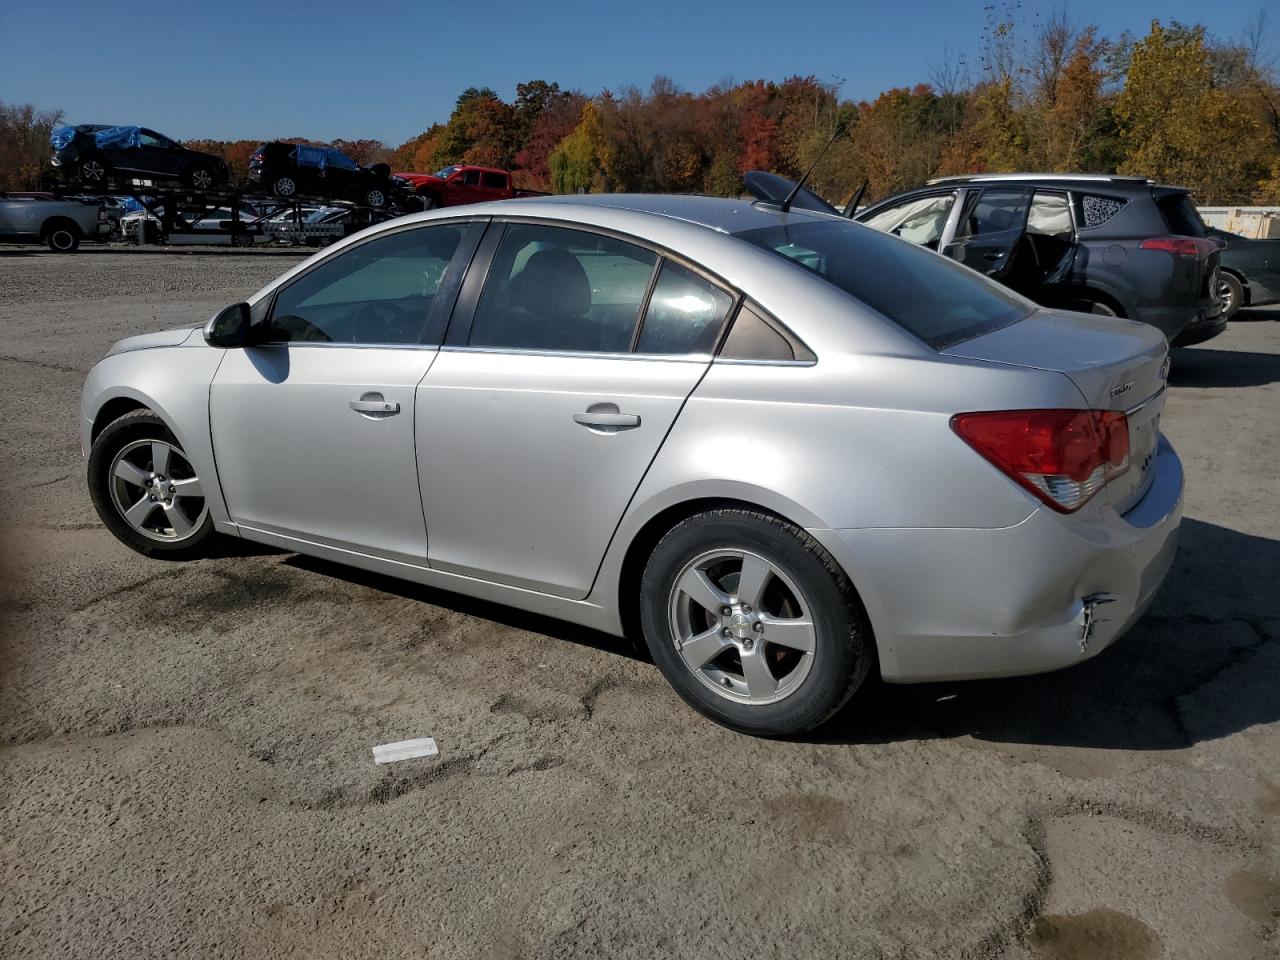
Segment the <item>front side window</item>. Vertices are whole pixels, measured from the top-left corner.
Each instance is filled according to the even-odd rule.
[[[937,249],[945,225],[955,200],[955,193],[950,193],[914,199],[879,212],[863,222],[876,229],[894,234],[915,243]]]
[[[448,224],[401,231],[362,243],[337,255],[289,284],[277,294],[264,338],[268,342],[306,342],[384,344],[412,344],[422,342],[433,300],[468,227],[464,224]]]
[[[506,178],[503,174],[495,173],[483,173],[481,177],[482,185],[487,188],[494,189],[505,189],[507,184]]]
[[[623,241],[582,231],[530,224],[509,224],[498,247],[477,306],[467,343],[472,346],[508,349],[618,353],[628,352],[657,258],[652,252]]]
[[[729,294],[680,265],[665,260],[651,297],[639,337],[637,352],[651,354],[708,354],[713,350],[723,321],[733,303]]]
[[[354,161],[338,150],[330,149],[326,151],[326,165],[334,168],[351,171],[357,170],[357,166]]]
[[[139,136],[139,143],[143,146],[152,147],[169,148],[173,146],[172,142],[166,138],[152,131],[142,131]]]
[[[1030,304],[976,272],[940,255],[848,221],[813,221],[787,225],[780,224],[734,234],[739,238],[797,263],[847,293],[937,350],[1020,320],[1030,312]]]
[[[467,186],[478,186],[480,182],[480,172],[475,170],[468,170],[463,172],[463,183]]]

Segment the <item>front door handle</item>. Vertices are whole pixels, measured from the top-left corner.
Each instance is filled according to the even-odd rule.
[[[989,252],[984,254],[983,255],[983,259],[994,262],[999,260],[1004,256],[1004,252]]]
[[[584,426],[593,427],[631,428],[640,426],[641,420],[638,415],[617,413],[598,413],[587,412],[572,415],[574,422]]]
[[[369,418],[379,419],[400,413],[400,406],[398,402],[386,401],[381,393],[370,392],[362,395],[359,400],[351,401],[349,405],[350,409]]]

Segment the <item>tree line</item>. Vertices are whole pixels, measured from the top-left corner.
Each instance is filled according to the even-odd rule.
[[[520,187],[564,193],[584,191],[691,192],[730,196],[742,193],[744,172],[757,168],[797,177],[831,144],[810,180],[817,192],[838,203],[865,179],[871,199],[947,174],[1024,170],[1130,174],[1190,187],[1201,204],[1280,203],[1280,90],[1274,63],[1264,56],[1265,14],[1259,14],[1238,40],[1215,39],[1203,26],[1153,21],[1146,36],[1103,37],[1094,26],[1073,24],[1065,11],[1028,25],[1015,1],[990,6],[983,34],[972,55],[945,54],[914,87],[890,89],[869,102],[842,99],[839,82],[808,76],[720,84],[699,93],[681,90],[669,77],[657,77],[647,90],[629,87],[592,96],[541,79],[519,84],[510,103],[488,88],[469,87],[458,97],[450,117],[396,147],[366,138],[333,142],[360,163],[389,162],[396,171],[431,172],[459,162],[511,168]],[[62,114],[0,104],[0,190],[34,187],[48,154],[48,133]],[[223,156],[243,185],[249,155],[261,141],[197,141],[186,145]]]

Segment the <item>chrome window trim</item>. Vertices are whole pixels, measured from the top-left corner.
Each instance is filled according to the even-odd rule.
[[[355,343],[332,341],[267,341],[250,345],[249,349],[282,348],[302,348],[381,349],[422,350],[437,351],[441,348],[437,344],[415,343]]]
[[[713,358],[710,353],[694,354],[666,354],[569,351],[460,345],[443,345],[438,348],[442,351],[523,356],[531,356],[576,359],[609,360],[667,361],[708,364]]]
[[[733,365],[754,366],[801,367],[817,367],[817,360],[779,360],[745,359],[716,357],[713,362],[717,364]]]

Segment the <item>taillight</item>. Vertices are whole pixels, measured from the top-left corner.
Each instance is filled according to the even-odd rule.
[[[1107,483],[1129,469],[1129,434],[1126,415],[1117,411],[1069,410],[1027,410],[962,413],[951,417],[951,428],[982,456],[1052,508],[1064,513],[1078,510]]]
[[[1217,247],[1216,242],[1206,238],[1198,238],[1179,236],[1164,236],[1148,238],[1141,241],[1139,245],[1141,249],[1162,251],[1177,256],[1193,258],[1213,252]]]

